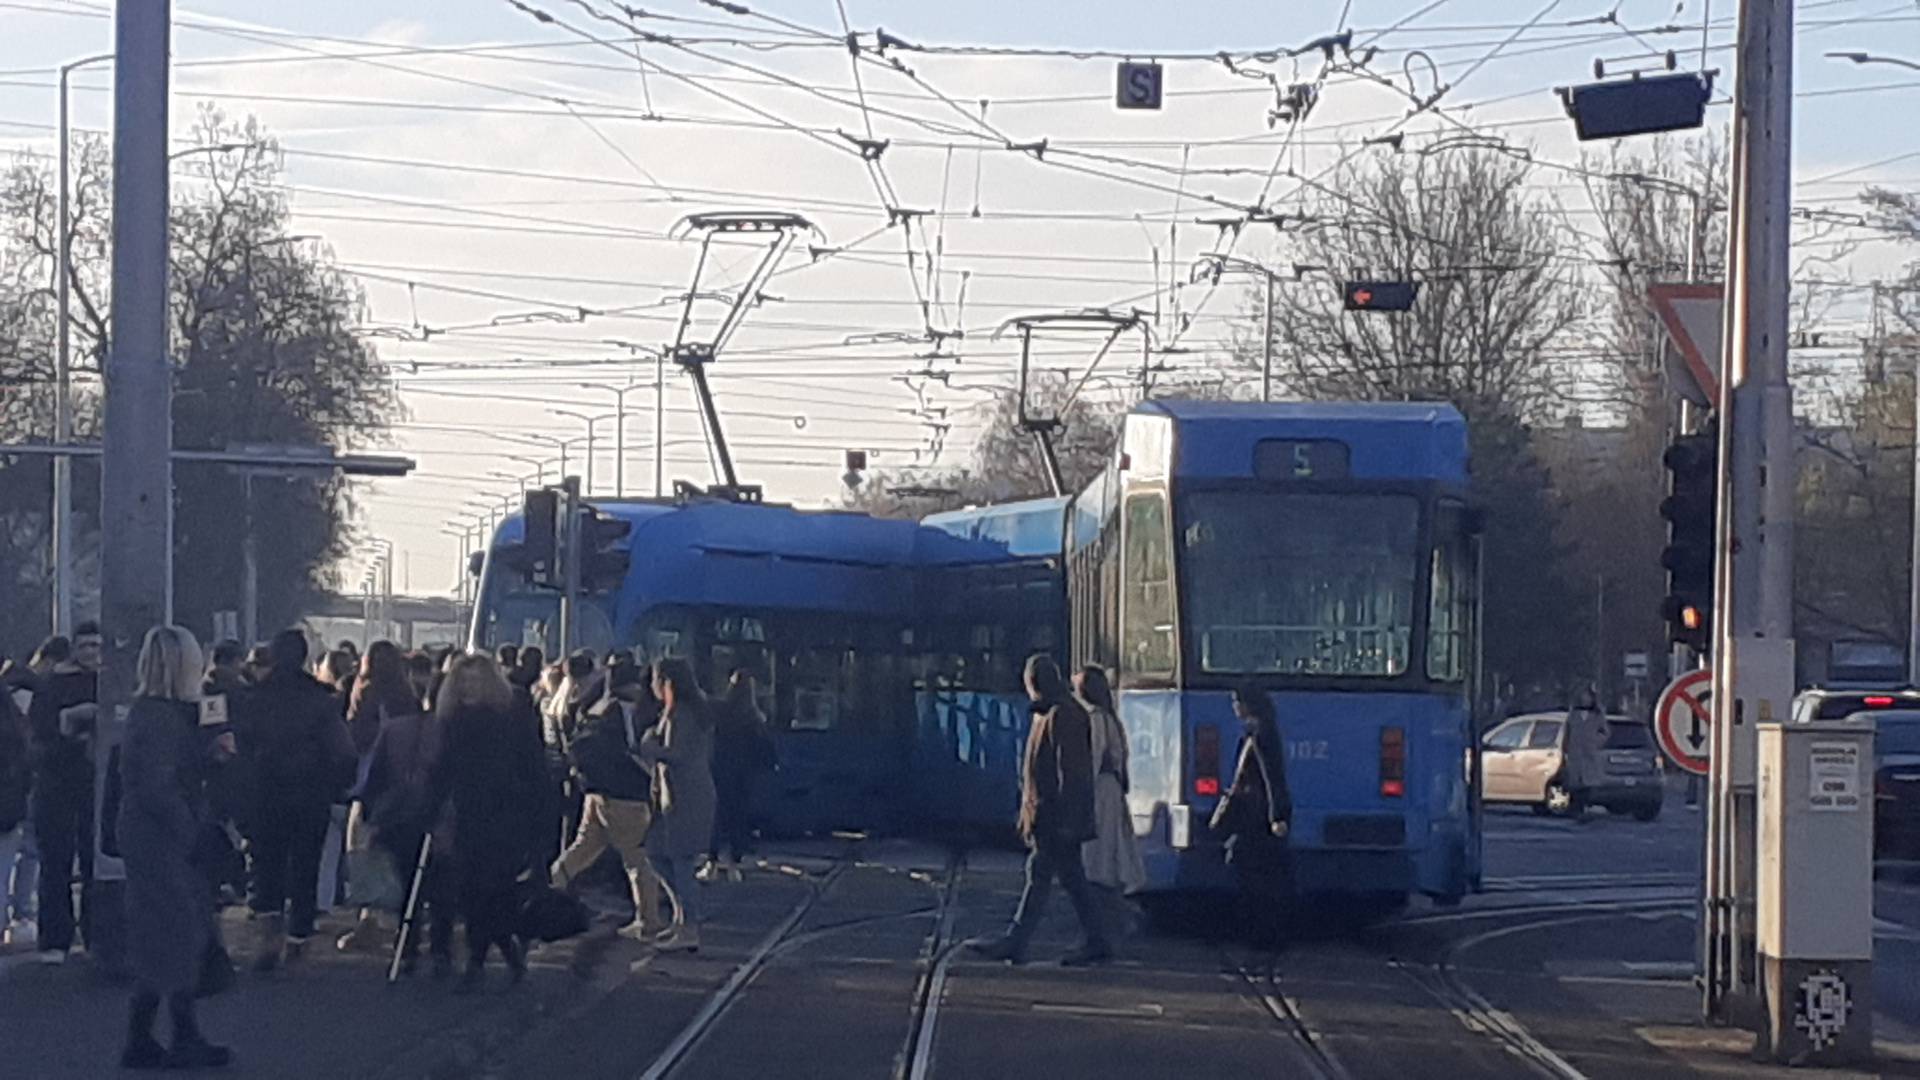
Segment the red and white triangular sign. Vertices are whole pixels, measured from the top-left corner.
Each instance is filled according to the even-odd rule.
[[[1718,405],[1724,289],[1721,284],[1656,284],[1649,287],[1649,300],[1679,352],[1682,362],[1678,389],[1696,404],[1710,408]]]

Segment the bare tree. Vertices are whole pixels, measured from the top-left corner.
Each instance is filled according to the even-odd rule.
[[[1576,383],[1572,373],[1550,355],[1561,335],[1581,319],[1581,292],[1570,280],[1556,205],[1528,184],[1535,171],[1530,161],[1491,149],[1461,148],[1428,155],[1383,153],[1358,157],[1333,177],[1309,189],[1302,216],[1285,219],[1276,259],[1300,268],[1300,282],[1277,289],[1273,319],[1277,379],[1299,396],[1323,399],[1449,401],[1471,416],[1497,415],[1528,424],[1561,412]],[[1390,315],[1342,312],[1343,297],[1321,274],[1338,279],[1417,279],[1422,289],[1412,311]],[[1239,351],[1242,363],[1259,363],[1259,332],[1255,327],[1251,345]]]
[[[170,306],[175,365],[174,444],[184,448],[214,448],[247,443],[347,447],[384,428],[400,411],[387,371],[357,330],[365,307],[359,285],[336,268],[328,251],[290,235],[279,148],[254,121],[236,122],[208,109],[199,118],[171,215]],[[49,432],[53,341],[54,185],[44,161],[21,155],[0,181],[0,382],[29,390],[0,398],[0,438],[45,438]],[[326,568],[347,549],[351,508],[341,480],[278,479],[257,484],[253,524],[261,556],[261,605],[266,624],[295,618],[307,593],[326,586]],[[224,470],[199,466],[176,473],[176,596],[183,617],[205,626],[208,611],[238,607],[242,494],[240,478]],[[83,138],[77,155],[72,286],[78,432],[95,431],[98,359],[106,353],[111,298],[108,291],[109,165],[103,141]],[[3,524],[12,535],[36,531],[36,547],[10,546],[0,557],[0,602],[8,582],[43,574],[37,534],[48,504],[45,463],[0,467],[0,486],[17,512]],[[83,536],[96,528],[97,470],[76,467],[76,500]]]

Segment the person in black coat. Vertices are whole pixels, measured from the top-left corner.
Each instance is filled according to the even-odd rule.
[[[1111,958],[1112,951],[1100,919],[1098,901],[1086,877],[1081,857],[1082,844],[1096,836],[1090,718],[1071,692],[1056,663],[1046,654],[1036,654],[1026,662],[1025,680],[1034,713],[1025,752],[1019,830],[1030,848],[1024,890],[1011,927],[1004,935],[969,942],[969,949],[988,958],[1021,962],[1044,914],[1054,878],[1058,878],[1073,904],[1085,938],[1080,947],[1061,960],[1067,967],[1101,963]]]
[[[247,699],[235,726],[250,790],[246,823],[253,891],[249,903],[260,929],[255,969],[265,971],[278,965],[289,947],[298,955],[315,930],[318,876],[333,804],[353,782],[356,758],[337,696],[307,672],[308,646],[304,634],[297,629],[280,632],[271,644],[272,667]]]
[[[516,982],[525,975],[525,949],[515,936],[516,880],[527,870],[538,843],[543,765],[538,726],[523,707],[516,707],[516,696],[492,657],[476,653],[453,660],[436,704],[443,746],[431,777],[435,806],[450,803],[453,817],[452,853],[459,909],[465,921],[470,956],[461,987],[469,992],[483,982],[485,961],[490,949],[499,948]]]
[[[750,847],[752,831],[750,815],[754,783],[760,774],[774,767],[774,747],[765,716],[757,706],[754,676],[742,667],[732,672],[725,698],[714,711],[715,723],[712,771],[716,793],[716,821],[712,857],[700,876],[705,881],[725,876],[737,882],[742,879],[740,864]]]
[[[1270,694],[1258,687],[1242,687],[1233,693],[1233,709],[1244,725],[1245,736],[1240,749],[1232,785],[1215,810],[1209,826],[1217,834],[1225,834],[1226,857],[1239,883],[1239,923],[1259,948],[1276,949],[1283,943],[1292,892],[1292,860],[1288,839],[1291,830],[1292,808],[1283,743]]]
[[[77,626],[70,656],[59,660],[40,680],[31,700],[30,715],[35,771],[31,813],[41,860],[38,943],[43,963],[62,963],[75,940],[76,926],[83,929],[88,922],[94,849],[94,766],[92,754],[102,640],[98,626],[88,621]],[[72,886],[76,863],[80,882],[80,908],[76,921]]]

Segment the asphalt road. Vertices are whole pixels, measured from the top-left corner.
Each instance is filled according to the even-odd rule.
[[[715,1077],[1083,1078],[1218,1075],[1309,1077],[1614,1077],[1763,1074],[1746,1057],[1747,1036],[1698,1026],[1690,963],[1700,818],[1674,798],[1662,819],[1648,824],[1595,813],[1579,823],[1501,809],[1488,814],[1486,891],[1454,910],[1419,906],[1386,923],[1354,931],[1331,918],[1303,924],[1302,939],[1277,958],[1253,953],[1230,939],[1206,909],[1127,940],[1118,963],[1089,972],[1052,962],[1075,943],[1072,915],[1060,897],[1027,965],[980,962],[955,947],[967,937],[1001,928],[1017,897],[1019,858],[1010,851],[951,852],[907,843],[856,843],[814,852],[795,888],[761,914],[765,933],[718,958],[640,960],[573,1036],[580,1051],[563,1057],[571,1075],[614,1078]],[[1920,1027],[1920,937],[1894,924],[1920,925],[1920,889],[1885,886],[1881,983],[1888,1028]],[[533,1042],[487,1062],[489,1075],[540,1077],[562,1063],[552,1046]],[[1891,1041],[1883,1074],[1913,1075],[1905,1047]],[[712,964],[705,996],[685,995],[691,965]]]
[[[1207,910],[1125,940],[1118,963],[1090,971],[1053,962],[1074,944],[1073,916],[1061,897],[1025,966],[979,962],[955,946],[967,937],[1001,928],[1018,894],[1020,857],[1008,850],[955,851],[910,841],[838,840],[775,847],[744,883],[708,885],[709,931],[698,955],[656,956],[611,933],[623,916],[609,893],[606,914],[589,937],[537,950],[530,984],[461,999],[428,982],[381,990],[379,957],[320,956],[288,974],[245,978],[239,990],[208,1004],[207,1028],[240,1047],[240,1076],[669,1078],[1040,1078],[1185,1077],[1197,1073],[1261,1077],[1611,1077],[1767,1075],[1747,1058],[1750,1035],[1699,1026],[1691,970],[1699,817],[1674,799],[1656,823],[1593,815],[1581,824],[1499,809],[1488,814],[1486,890],[1454,910],[1416,906],[1394,920],[1357,930],[1317,919],[1277,958],[1219,939],[1223,922]],[[59,970],[0,966],[0,1077],[103,1076],[118,1029],[118,990],[95,986],[75,964]],[[1920,886],[1890,879],[1879,887],[1881,1076],[1920,1074]]]

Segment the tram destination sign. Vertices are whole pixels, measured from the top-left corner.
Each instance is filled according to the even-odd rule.
[[[1329,439],[1269,439],[1258,442],[1255,448],[1254,473],[1257,478],[1268,480],[1345,480],[1350,474],[1350,449],[1347,443]]]

